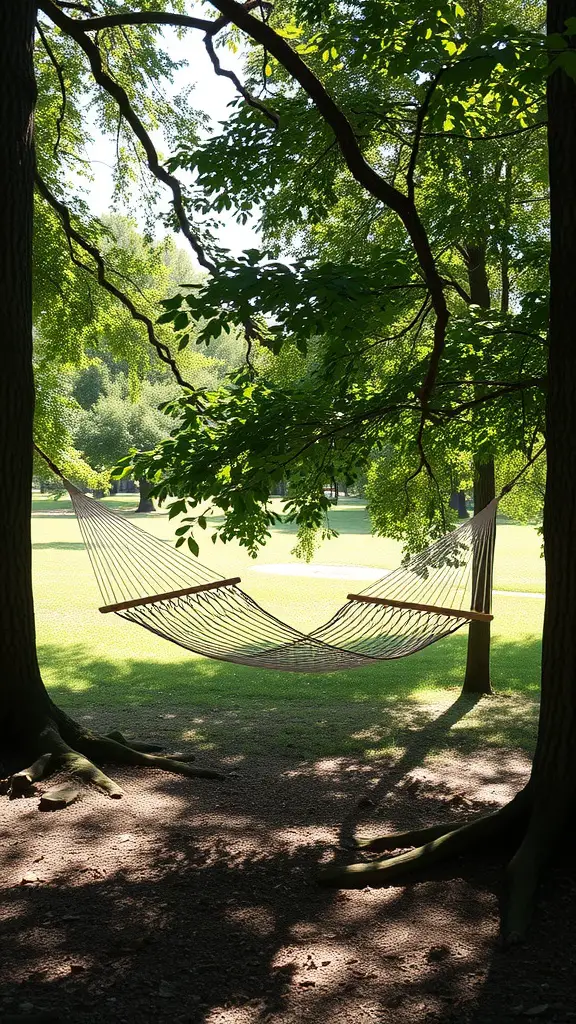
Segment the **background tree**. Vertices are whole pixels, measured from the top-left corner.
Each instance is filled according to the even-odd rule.
[[[75,443],[90,465],[100,470],[111,470],[132,448],[141,451],[153,449],[168,433],[171,421],[158,409],[159,405],[173,396],[174,388],[170,383],[155,383],[145,382],[140,386],[138,401],[131,401],[128,382],[124,374],[118,373],[112,382],[109,378],[94,401],[79,415],[75,432]],[[140,496],[137,512],[154,512],[154,505],[149,495],[151,486],[145,478],[138,480]],[[87,381],[93,380],[91,372]]]

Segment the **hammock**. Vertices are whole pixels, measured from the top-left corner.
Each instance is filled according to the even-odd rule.
[[[484,567],[491,564],[498,498],[474,517],[361,592],[349,595],[346,604],[324,625],[307,635],[289,626],[265,610],[239,587],[240,577],[226,578],[127,521],[65,480],[103,599],[101,613],[114,613],[190,651],[214,659],[258,667],[310,673],[347,669],[410,655],[451,634],[471,620],[490,622],[491,579]]]

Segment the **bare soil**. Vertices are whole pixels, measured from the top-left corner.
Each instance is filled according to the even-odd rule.
[[[240,728],[230,732],[227,756],[199,756],[230,773],[224,782],[180,779],[160,772],[112,771],[126,793],[116,802],[86,789],[70,807],[54,813],[38,812],[38,795],[55,781],[44,782],[33,798],[0,802],[0,1022],[49,1012],[66,1024],[197,1024],[259,1024],[265,1020],[285,1024],[425,1024],[496,1024],[517,1019],[560,1023],[576,1020],[576,886],[571,863],[556,864],[545,886],[529,944],[504,953],[497,937],[498,897],[505,852],[496,850],[492,861],[463,861],[407,887],[341,892],[319,888],[314,878],[320,863],[351,860],[350,838],[461,817],[506,800],[523,784],[530,766],[526,753],[510,750],[417,756],[417,747],[381,761],[344,757],[305,760],[285,750],[282,756],[244,754]],[[104,730],[116,727],[150,741],[158,736],[159,716],[138,708],[124,724],[104,710],[91,709],[90,726]],[[179,723],[168,711],[161,721],[164,742],[186,752]],[[445,715],[446,705],[430,708],[431,717]]]

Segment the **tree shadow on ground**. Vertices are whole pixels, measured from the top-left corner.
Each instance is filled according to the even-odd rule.
[[[330,859],[343,812],[363,791],[372,766],[311,762],[305,765],[255,758],[221,783],[181,780],[161,774],[124,772],[125,799],[115,803],[86,792],[80,802],[55,815],[38,815],[35,800],[0,803],[0,870],[5,881],[2,908],[2,1006],[5,1014],[25,1005],[60,1011],[61,1020],[79,1024],[154,1022],[158,1024],[259,1024],[263,1022],[393,1022],[409,1024],[468,1020],[483,1000],[491,1022],[505,1020],[513,1003],[484,990],[496,952],[495,917],[499,866],[460,864],[419,885],[346,893],[320,889],[314,879],[320,864]],[[388,825],[395,827],[400,813],[414,822],[429,815],[431,798],[418,796],[403,807],[390,806]],[[522,983],[533,1000],[541,981],[538,964],[527,965]]]
[[[162,738],[170,748],[198,751],[199,763],[217,762],[229,773],[224,782],[190,781],[157,773],[111,770],[126,790],[123,801],[113,802],[86,791],[79,802],[54,815],[37,813],[37,800],[0,802],[0,872],[5,881],[1,909],[1,1016],[26,1005],[58,1011],[69,1024],[262,1024],[324,1024],[438,1024],[450,1021],[500,1024],[521,1004],[526,1009],[543,1004],[554,952],[572,962],[575,932],[564,931],[561,947],[550,918],[574,924],[565,906],[565,888],[538,918],[533,944],[505,960],[497,944],[497,900],[504,854],[497,850],[493,861],[459,861],[412,885],[341,893],[322,889],[314,881],[320,865],[345,856],[337,847],[359,826],[367,796],[378,806],[367,826],[379,832],[415,827],[448,817],[455,822],[487,802],[502,801],[522,785],[530,768],[527,756],[510,749],[512,737],[523,735],[526,749],[534,743],[536,703],[516,696],[473,701],[439,691],[435,703],[393,695],[356,672],[349,701],[327,676],[320,703],[302,676],[290,677],[293,689],[286,692],[273,676],[202,661],[149,665],[151,691],[140,689],[143,664],[134,660],[120,666],[79,648],[72,651],[88,688],[75,694],[64,685],[71,651],[43,650],[43,663],[61,683],[50,694],[89,727],[104,730],[119,726],[144,739]],[[554,1005],[568,1003],[574,976],[562,971],[554,982]],[[111,686],[119,687],[124,707],[107,699]],[[509,644],[503,655],[512,663],[518,655]]]
[[[143,689],[139,664],[125,663],[120,674],[117,665],[102,659],[84,665],[84,688],[75,692],[62,685],[49,687],[52,698],[74,716],[91,725],[95,721],[105,722],[109,728],[128,728],[133,735],[138,729],[178,742],[192,742],[198,751],[217,756],[230,749],[230,743],[244,759],[256,754],[302,758],[360,756],[371,761],[374,775],[402,755],[405,772],[428,755],[450,755],[452,749],[466,750],[471,758],[477,750],[499,751],[502,747],[520,748],[530,753],[533,749],[538,711],[537,702],[517,695],[503,696],[470,704],[458,698],[454,690],[432,691],[414,698],[394,696],[349,701],[317,699],[307,690],[298,690],[293,694],[259,692],[255,695],[229,686],[215,687],[214,677],[189,680],[187,689],[179,688],[173,679],[162,687],[158,679]],[[65,678],[67,663],[62,660],[60,680]]]
[[[78,701],[124,709],[128,707],[169,704],[202,710],[206,705],[232,711],[244,707],[270,719],[290,716],[292,706],[301,703],[334,709],[340,704],[343,712],[361,715],[360,705],[381,703],[390,719],[389,733],[394,730],[394,701],[407,699],[431,701],[434,692],[460,687],[466,649],[466,638],[454,636],[412,657],[350,671],[315,675],[258,669],[183,655],[180,660],[162,660],[162,651],[174,653],[176,648],[158,642],[159,657],[146,659],[130,656],[120,660],[95,655],[93,648],[86,644],[39,644],[40,662],[55,699],[62,702]],[[493,646],[493,679],[500,693],[538,696],[540,640],[533,637],[519,642],[496,640]],[[492,741],[524,745],[524,724],[514,716],[498,716],[498,698],[485,702],[499,731]],[[296,729],[295,741],[303,748],[315,734],[330,733],[330,717],[319,715],[317,720],[300,721],[301,743]],[[125,625],[127,643],[132,637],[135,645],[127,650],[137,650],[138,634]],[[341,729],[337,726],[334,743],[342,738]],[[364,749],[371,745],[359,742],[355,749]],[[513,731],[518,722],[518,735],[514,738]]]

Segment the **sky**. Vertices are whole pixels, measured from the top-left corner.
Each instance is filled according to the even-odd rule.
[[[225,121],[228,115],[227,105],[236,95],[233,84],[227,79],[215,75],[202,41],[201,33],[190,30],[183,39],[178,39],[175,32],[168,29],[164,35],[166,50],[174,60],[186,60],[187,66],[176,72],[173,89],[174,93],[180,92],[186,85],[194,85],[192,104],[206,113],[212,121]],[[83,183],[87,193],[87,198],[95,215],[101,215],[111,210],[112,190],[112,168],[114,157],[114,148],[112,142],[100,134],[94,125],[94,142],[86,154],[92,163],[95,181]],[[232,214],[224,212],[222,216],[223,227],[219,242],[236,254],[244,249],[260,245],[260,239],[255,220],[245,225],[237,225]],[[235,71],[242,78],[242,55],[223,48],[219,51],[222,66]],[[178,236],[177,243],[180,247],[188,248],[185,238]],[[166,188],[166,201],[162,205],[166,208],[170,194]],[[161,150],[163,145],[155,138],[155,142]]]

